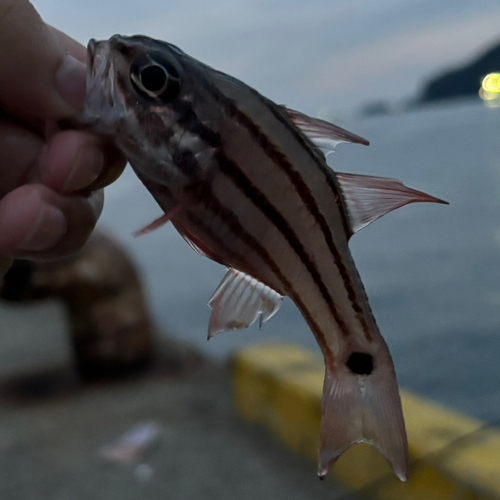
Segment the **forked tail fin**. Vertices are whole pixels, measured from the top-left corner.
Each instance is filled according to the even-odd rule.
[[[334,372],[327,364],[323,392],[318,471],[320,478],[324,477],[341,454],[354,443],[363,442],[374,445],[384,456],[392,467],[395,474],[403,481],[407,479],[408,459],[407,439],[398,388],[393,366],[388,352],[388,358],[377,364],[377,360],[366,370],[362,360],[354,360],[349,369],[349,360],[345,366],[340,366]],[[362,353],[352,353],[350,359],[354,356],[370,356]],[[356,371],[360,364],[363,369]]]

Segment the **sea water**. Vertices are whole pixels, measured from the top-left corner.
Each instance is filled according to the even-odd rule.
[[[490,420],[500,417],[500,243],[500,109],[489,109],[476,101],[424,109],[409,113],[353,120],[342,125],[372,141],[369,147],[342,143],[328,159],[333,170],[397,178],[409,186],[449,201],[450,205],[414,204],[395,211],[353,236],[350,245],[381,331],[391,349],[401,384],[467,412]],[[137,239],[132,236],[133,232],[160,216],[162,212],[131,170],[127,169],[121,179],[106,190],[106,205],[99,224],[120,240],[131,253],[142,275],[154,318],[160,331],[179,337],[196,346],[209,356],[223,360],[241,346],[261,341],[287,341],[318,349],[313,336],[294,305],[287,298],[280,312],[259,330],[257,324],[246,330],[230,332],[206,341],[210,309],[205,305],[225,273],[224,268],[193,252],[170,224]]]

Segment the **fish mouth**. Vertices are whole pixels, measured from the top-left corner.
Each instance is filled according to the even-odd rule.
[[[87,47],[87,64],[88,72],[92,73],[94,66],[94,62],[96,49],[97,41],[93,38],[89,40]]]
[[[88,42],[87,51],[87,67],[86,96],[84,110],[73,120],[75,125],[80,128],[103,134],[111,134],[117,121],[123,116],[125,109],[117,87],[115,65],[112,50],[109,41],[98,41],[92,39]]]

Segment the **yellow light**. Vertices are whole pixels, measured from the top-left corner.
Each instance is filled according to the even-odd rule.
[[[492,93],[500,93],[500,73],[490,73],[483,79],[482,84],[482,88],[485,92]]]

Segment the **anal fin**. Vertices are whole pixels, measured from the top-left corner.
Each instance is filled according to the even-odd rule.
[[[228,271],[208,303],[212,310],[209,325],[208,339],[219,333],[232,330],[247,328],[259,319],[261,325],[272,317],[279,309],[282,303],[283,296],[251,276],[232,268]]]
[[[354,443],[362,442],[374,445],[385,457],[400,480],[407,481],[408,455],[407,440],[399,393],[392,363],[390,362],[374,368],[370,374],[355,374],[345,366],[339,367],[334,372],[327,365],[323,392],[318,471],[320,478],[324,477],[341,454]]]

